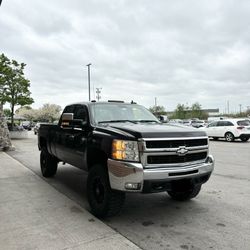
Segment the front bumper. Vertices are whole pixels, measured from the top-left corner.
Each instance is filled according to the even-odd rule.
[[[178,180],[183,179],[196,179],[202,176],[210,176],[214,168],[214,161],[213,156],[209,155],[204,163],[196,163],[183,167],[166,167],[145,169],[141,163],[119,161],[108,159],[108,171],[111,189],[129,192],[142,192],[144,188],[144,183],[151,182],[155,182],[159,181],[162,182],[166,182]]]

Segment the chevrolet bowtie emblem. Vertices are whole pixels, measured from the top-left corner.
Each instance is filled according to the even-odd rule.
[[[182,156],[187,154],[188,150],[188,148],[187,150],[185,146],[181,146],[183,147],[179,147],[176,152],[179,156]]]

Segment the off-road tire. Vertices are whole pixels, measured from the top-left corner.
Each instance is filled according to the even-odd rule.
[[[57,171],[58,161],[55,157],[50,154],[49,153],[46,148],[42,148],[40,155],[40,164],[42,175],[47,178],[52,177],[56,174]]]
[[[231,132],[227,132],[225,135],[225,137],[226,141],[231,142],[233,142],[235,138],[233,134]]]
[[[192,187],[189,190],[185,191],[177,191],[171,190],[173,191],[167,191],[167,192],[172,199],[178,201],[186,201],[191,199],[197,196],[199,193],[201,189],[201,185],[196,185]]]
[[[89,204],[91,208],[92,213],[96,216],[100,218],[108,217],[113,216],[119,213],[124,203],[125,199],[125,193],[123,192],[112,190],[110,186],[107,170],[105,166],[101,165],[94,165],[89,171],[87,182],[87,195]]]

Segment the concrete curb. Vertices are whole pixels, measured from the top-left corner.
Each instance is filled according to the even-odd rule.
[[[125,249],[140,249],[139,247],[106,225],[76,203],[58,191],[22,164],[4,152],[0,152],[0,214],[1,218],[0,229],[0,244],[3,249],[94,249]]]

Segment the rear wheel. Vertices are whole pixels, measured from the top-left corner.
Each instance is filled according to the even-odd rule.
[[[90,205],[93,214],[100,218],[106,217],[113,216],[119,213],[124,203],[125,199],[125,193],[118,191],[112,190],[110,186],[109,181],[108,175],[105,167],[101,165],[94,165],[90,170],[88,175],[87,184],[87,191],[88,201]]]
[[[58,160],[48,152],[46,148],[42,148],[40,155],[40,163],[42,175],[45,177],[51,177],[55,175],[57,171]]]
[[[226,141],[231,142],[233,142],[235,138],[234,139],[234,135],[230,132],[227,132],[225,135],[225,137]]]
[[[190,189],[184,191],[178,190],[167,191],[170,197],[175,200],[180,201],[184,201],[189,200],[197,196],[199,193],[201,189],[201,185],[196,185],[191,187],[190,188]]]

